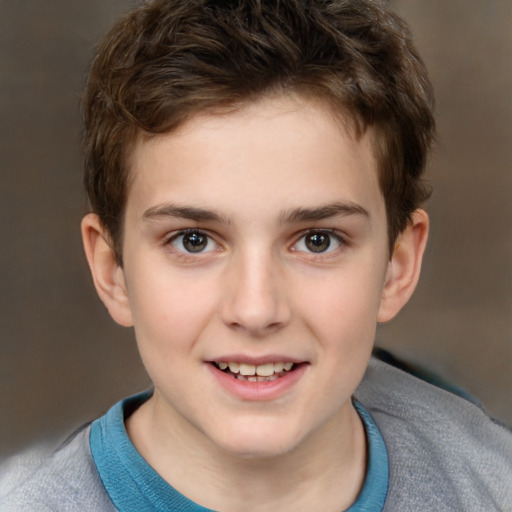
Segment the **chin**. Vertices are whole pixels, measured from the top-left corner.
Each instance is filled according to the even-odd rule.
[[[234,426],[223,430],[222,434],[211,438],[222,450],[228,453],[231,457],[248,460],[269,459],[282,456],[294,450],[301,443],[302,437],[292,428],[283,428],[283,424],[271,426],[269,425],[259,425],[257,421],[253,421],[248,427],[239,426]]]

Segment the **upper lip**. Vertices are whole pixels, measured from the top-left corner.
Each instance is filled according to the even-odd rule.
[[[253,365],[257,366],[270,363],[285,362],[291,362],[297,364],[306,362],[305,360],[290,356],[278,354],[274,355],[256,356],[252,356],[237,354],[232,354],[213,358],[208,361],[217,363],[222,362],[234,362]]]

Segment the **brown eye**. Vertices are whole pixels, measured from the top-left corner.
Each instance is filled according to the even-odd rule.
[[[334,251],[344,245],[344,241],[342,237],[335,232],[328,230],[320,230],[316,231],[311,231],[305,234],[293,245],[292,250],[294,251],[306,253],[317,253],[315,254],[328,253]]]
[[[191,233],[183,236],[183,245],[185,249],[189,252],[200,252],[204,250],[208,244],[208,240],[206,236],[200,233]]]
[[[171,243],[172,247],[180,252],[189,253],[200,253],[214,250],[216,246],[215,242],[206,234],[200,231],[188,231],[179,233],[172,238]]]
[[[309,251],[317,253],[325,252],[330,246],[331,242],[331,238],[329,234],[319,232],[321,233],[311,233],[305,236],[305,240],[304,241],[306,246]]]

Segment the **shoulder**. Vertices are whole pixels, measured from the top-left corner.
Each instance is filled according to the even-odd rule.
[[[386,510],[460,510],[475,511],[512,510],[512,433],[489,418],[481,409],[464,399],[440,389],[379,361],[372,360],[355,396],[371,413],[383,436],[388,450],[390,469],[390,483]]]
[[[5,462],[0,468],[0,512],[20,511],[33,512],[55,511],[70,512],[87,510],[108,511],[115,511],[104,489],[91,456],[89,445],[89,425],[75,433],[55,451],[41,447],[33,448]]]

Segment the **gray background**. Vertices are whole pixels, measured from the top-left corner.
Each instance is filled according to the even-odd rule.
[[[78,222],[87,208],[81,187],[79,98],[92,48],[113,20],[133,2],[123,0],[0,0],[0,439],[0,456],[5,456],[34,441],[63,435],[75,426],[104,412],[114,401],[149,384],[137,354],[131,331],[115,326],[96,297],[81,250]],[[422,280],[415,296],[397,319],[378,330],[379,344],[412,361],[422,363],[477,396],[491,413],[512,424],[512,77],[512,1],[486,0],[395,0],[390,2],[410,23],[437,90],[440,137],[429,176],[436,192],[428,205],[433,227]]]

